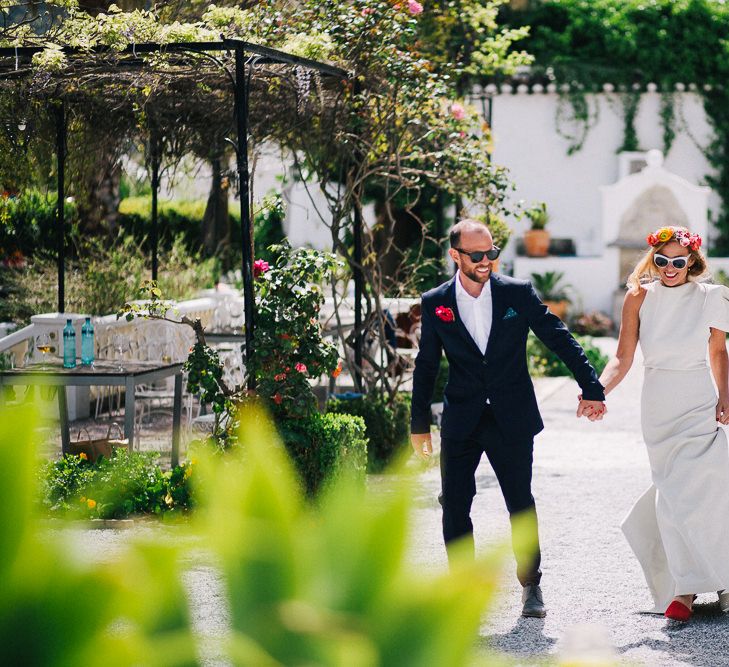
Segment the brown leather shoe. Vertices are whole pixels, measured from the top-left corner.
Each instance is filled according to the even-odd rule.
[[[544,618],[546,615],[546,608],[544,604],[542,592],[540,586],[536,584],[528,584],[523,588],[522,595],[522,604],[523,602],[522,616],[527,617]]]

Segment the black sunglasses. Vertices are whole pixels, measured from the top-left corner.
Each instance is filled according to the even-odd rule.
[[[484,256],[493,261],[499,257],[501,250],[498,246],[493,246],[492,248],[486,251],[480,251],[468,252],[458,248],[453,248],[458,252],[468,256],[472,263],[478,263],[483,260]]]
[[[688,260],[688,256],[683,256],[670,258],[661,254],[656,253],[654,256],[654,262],[657,267],[663,268],[671,264],[675,269],[680,270],[686,267]]]

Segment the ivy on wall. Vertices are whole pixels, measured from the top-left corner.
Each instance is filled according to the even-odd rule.
[[[604,84],[616,84],[621,102],[624,121],[623,145],[618,150],[637,150],[639,145],[634,123],[640,103],[639,89],[649,82],[655,82],[662,92],[660,112],[664,153],[669,151],[677,133],[676,99],[672,92],[679,83],[697,85],[697,94],[702,95],[705,111],[713,129],[713,138],[703,151],[714,172],[705,178],[720,198],[723,206],[713,219],[717,233],[710,249],[713,254],[729,254],[729,90],[725,84],[729,79],[729,61],[727,50],[729,42],[729,8],[725,3],[711,0],[546,0],[525,11],[503,9],[503,19],[513,27],[531,26],[530,36],[519,44],[535,57],[534,75],[559,83],[570,84],[569,101],[573,110],[570,121],[574,125],[582,124],[582,131],[573,131],[568,153],[579,150],[593,122],[586,101],[587,93],[601,90]],[[557,121],[562,124],[567,114],[563,111]]]

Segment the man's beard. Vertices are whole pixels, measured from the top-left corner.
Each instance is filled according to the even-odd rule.
[[[462,273],[475,282],[480,283],[484,283],[488,281],[490,277],[491,273],[491,267],[489,267],[489,271],[486,273],[478,273],[475,268],[471,269],[467,269],[461,268]]]

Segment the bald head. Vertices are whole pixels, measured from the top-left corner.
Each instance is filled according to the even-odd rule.
[[[450,230],[449,239],[451,248],[456,248],[460,247],[461,239],[461,235],[464,233],[480,235],[484,235],[488,240],[492,242],[492,240],[490,232],[485,224],[477,220],[469,218],[465,218],[456,223]]]

